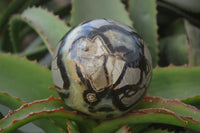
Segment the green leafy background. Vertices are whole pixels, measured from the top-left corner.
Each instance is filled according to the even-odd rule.
[[[87,133],[109,133],[113,132],[120,133],[125,133],[129,132],[136,133],[169,133],[173,132],[180,133],[191,133],[200,132],[200,81],[200,40],[200,5],[199,0],[99,0],[75,0],[71,1],[43,0],[14,0],[10,1],[2,0],[0,3],[0,132],[4,133],[13,132],[17,132],[21,133],[29,131],[29,132],[66,133],[77,133],[82,132]],[[62,36],[73,27],[85,21],[96,18],[110,18],[121,22],[131,27],[143,38],[151,53],[154,68],[151,83],[146,96],[138,104],[134,110],[125,115],[115,119],[99,121],[90,119],[70,109],[62,102],[54,88],[50,69],[53,52]]]

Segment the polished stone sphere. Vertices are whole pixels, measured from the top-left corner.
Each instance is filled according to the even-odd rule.
[[[67,32],[59,43],[55,51],[52,63],[52,68],[53,80],[59,94],[64,101],[69,107],[90,117],[96,119],[107,119],[119,116],[131,110],[145,94],[150,82],[152,74],[152,64],[150,52],[142,40],[133,29],[121,23],[107,19],[95,19],[81,24]]]

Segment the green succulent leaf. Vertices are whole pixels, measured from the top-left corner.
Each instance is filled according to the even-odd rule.
[[[143,133],[176,133],[174,131],[170,131],[161,129],[150,128],[147,130],[143,131]]]
[[[132,23],[126,10],[125,9],[124,5],[120,2],[120,0],[81,0],[74,0],[72,4],[72,12],[71,21],[71,25],[74,26],[84,21],[90,20],[93,19],[102,18],[113,19],[117,21],[121,22],[127,25],[132,26]]]
[[[170,124],[168,123],[175,125],[185,127],[187,122],[182,119],[178,116],[172,112],[168,110],[164,109],[147,109],[145,110],[141,110],[134,113],[130,113],[125,116],[113,120],[109,120],[104,122],[100,124],[95,128],[94,127],[93,133],[103,133],[101,132],[107,133],[114,132],[119,127],[125,124],[134,124],[151,123],[161,123]]]
[[[167,61],[175,65],[179,65],[188,64],[191,66],[199,66],[200,64],[200,60],[199,62],[200,56],[199,52],[200,50],[199,46],[200,42],[198,38],[200,37],[200,29],[192,24],[186,20],[180,19],[178,19],[169,26],[165,31],[165,33],[167,36],[160,39],[160,52],[161,56],[160,60],[162,61],[165,62]],[[163,64],[162,62],[160,63]]]
[[[56,99],[52,97],[49,98],[44,100],[43,100],[32,102],[34,103],[25,104],[18,109],[9,113],[7,116],[0,120],[0,130],[2,133],[6,132],[10,132],[15,130],[21,126],[30,122],[37,119],[48,118],[58,117],[65,118],[76,121],[79,126],[81,131],[83,131],[88,132],[92,127],[96,126],[96,122],[93,121],[85,118],[84,117],[79,115],[75,112],[70,111],[66,111],[63,107],[65,107],[65,105],[60,99]],[[87,124],[87,125],[85,124],[86,122]]]
[[[42,119],[34,120],[32,123],[37,126],[44,130],[46,133],[66,133],[65,130],[59,125],[58,127],[57,123],[54,123],[52,119],[47,119],[49,118],[45,119]]]
[[[200,121],[200,110],[199,110],[193,106],[185,104],[180,101],[175,99],[171,100],[165,99],[159,97],[155,97],[147,96],[135,107],[136,110],[141,109],[146,109],[153,108],[157,109],[162,108],[167,109],[174,112],[175,113],[181,116],[185,117],[189,116],[188,118],[190,117],[198,121]]]
[[[162,66],[166,66],[170,64],[179,65],[189,64],[189,59],[188,54],[189,56],[188,47],[188,38],[186,32],[184,21],[184,19],[177,19],[168,26],[166,28],[163,33],[164,33],[163,37],[159,39],[159,43],[160,57],[159,64]]]
[[[67,119],[68,132],[71,133],[80,133],[78,129],[78,127],[75,122],[68,120]]]
[[[132,125],[130,129],[131,133],[140,133],[144,131],[149,128],[150,124],[149,123],[145,124],[144,123],[142,124],[136,124]]]
[[[200,20],[197,18],[199,18],[199,14],[197,14],[189,12],[186,11],[176,7],[174,5],[167,3],[162,0],[158,0],[160,1],[157,1],[157,4],[159,8],[163,8],[160,10],[167,10],[167,14],[164,15],[169,15],[168,18],[169,19],[164,21],[168,21],[168,23],[172,22],[170,21],[178,17],[180,17],[184,18],[188,20],[192,23],[198,27],[200,26],[200,24],[199,26]],[[161,16],[160,20],[162,18]]]
[[[0,3],[9,3],[8,7],[3,6],[0,10],[0,53],[0,88],[0,132],[4,133],[16,131],[21,132],[18,128],[29,123],[34,124],[49,133],[77,133],[81,132],[88,133],[111,133],[109,132],[124,133],[132,132],[135,133],[172,133],[169,131],[154,127],[157,123],[163,125],[180,127],[185,133],[200,132],[200,81],[200,67],[190,67],[200,65],[199,54],[200,20],[198,19],[200,12],[200,4],[199,0],[121,0],[73,0],[73,3],[66,4],[63,7],[52,5],[53,1],[41,0],[37,1],[33,0],[18,0],[4,1]],[[61,99],[55,99],[59,97],[53,86],[51,71],[45,67],[41,67],[37,62],[33,62],[18,56],[31,56],[38,57],[40,53],[48,51],[52,55],[59,41],[70,28],[65,24],[68,23],[74,26],[87,20],[95,19],[98,18],[108,18],[116,20],[135,28],[140,36],[141,36],[148,46],[152,55],[154,68],[157,64],[158,60],[158,47],[161,56],[160,60],[168,64],[181,65],[186,64],[189,66],[176,67],[172,65],[165,68],[156,67],[153,71],[153,76],[147,94],[135,107],[133,111],[114,119],[96,121],[89,118],[69,109]],[[35,39],[28,35],[36,33],[38,35],[34,41],[25,46],[23,41],[28,38]],[[41,3],[50,10],[54,9],[54,14],[38,6]],[[9,54],[4,54],[7,50],[15,54],[20,54],[15,56]],[[59,14],[67,23],[59,19],[55,14]],[[161,18],[165,18],[164,23],[159,23]],[[29,5],[36,5],[27,9]],[[157,34],[158,25],[160,28]],[[8,109],[11,109],[7,116]],[[158,33],[160,38],[158,43]],[[43,57],[40,61],[44,62]],[[159,11],[159,17],[156,16]]]
[[[200,38],[199,40],[200,36],[200,29],[196,27],[187,21],[185,21],[185,26],[188,37],[189,45],[189,62],[190,66],[199,66],[200,64]]]
[[[3,12],[6,8],[6,2],[4,1],[0,1],[0,15],[2,14],[2,10]]]
[[[194,106],[200,109],[200,95],[196,95],[198,96],[190,97],[189,97],[185,99],[181,100],[183,102],[187,104],[193,105]]]
[[[164,1],[175,6],[184,10],[189,11],[196,13],[200,13],[200,1],[198,0],[162,0]]]
[[[26,49],[22,52],[19,54],[19,55],[23,57],[24,56],[30,56],[38,53],[42,51],[45,51],[47,49],[46,46],[42,45],[33,46],[35,45],[33,44],[28,45],[30,46],[30,47]]]
[[[124,125],[126,126],[122,126],[120,129],[115,132],[116,133],[129,133],[129,129],[128,125]]]
[[[58,97],[57,91],[49,89],[48,87],[53,86],[54,86],[52,81],[50,69],[49,71],[47,68],[41,66],[35,62],[28,61],[26,58],[22,58],[17,56],[13,56],[9,54],[0,54],[0,67],[1,71],[0,78],[0,90],[1,92],[5,92],[12,96],[17,97],[26,102],[30,102],[35,100],[48,98],[48,97],[52,95],[56,97]]]
[[[130,9],[130,16],[134,23],[134,27],[137,31],[138,33],[144,40],[148,45],[150,51],[152,56],[153,65],[155,66],[157,65],[158,57],[158,42],[157,27],[156,16],[157,12],[156,7],[156,1],[154,0],[147,0],[149,1],[143,0],[130,0],[130,5],[129,11]]]
[[[9,39],[9,33],[7,29],[1,37],[0,40],[0,52],[8,51],[12,51],[12,46],[10,45],[4,45],[7,44],[11,44],[11,43]]]
[[[181,18],[177,19],[168,26],[166,28],[163,33],[165,36],[170,36],[175,35],[186,34],[186,30],[184,24],[184,19],[179,19]]]
[[[198,95],[196,94],[200,94],[200,81],[199,83],[200,74],[199,67],[180,67],[170,66],[172,67],[161,68],[157,67],[159,68],[154,69],[152,78],[150,86],[147,92],[149,95],[153,96],[157,96],[169,99],[185,99],[188,97],[192,97]]]
[[[68,4],[59,8],[54,10],[54,14],[58,15],[62,18],[64,18],[66,16],[70,15],[71,7],[72,9],[72,4],[70,4],[72,3]]]
[[[20,9],[20,8],[24,7],[25,4],[26,6],[26,7],[30,5],[31,5],[31,4],[33,0],[13,0],[2,14],[1,13],[0,20],[0,33],[2,32],[5,27],[5,25],[6,25],[8,21],[10,16],[15,13],[17,13]]]
[[[1,92],[0,90],[0,104],[4,105],[12,109],[16,109],[20,107],[21,105],[27,103],[21,100],[21,99],[11,96],[8,94],[4,92]]]
[[[188,62],[188,43],[187,36],[184,34],[179,34],[181,35],[176,35],[170,36],[160,39],[160,55],[161,53],[160,61],[166,61],[171,64],[171,63],[175,65],[181,65],[188,64],[189,60]]]
[[[19,24],[19,23],[23,22],[27,24],[36,31],[39,36],[40,36],[51,54],[53,54],[53,51],[56,47],[59,41],[63,36],[70,28],[66,26],[66,24],[57,17],[53,15],[53,14],[46,10],[45,9],[33,7],[34,8],[29,8],[24,11],[21,15],[16,15],[11,18],[10,23],[10,34],[12,42],[14,45],[15,51],[18,51],[19,41],[18,33],[20,29]]]
[[[17,109],[22,105],[27,103],[18,98],[12,96],[4,92],[0,92],[0,105],[4,105],[8,107],[13,110]],[[40,120],[36,120],[32,122],[37,126],[41,128],[48,133],[63,133],[63,130],[65,128],[62,129],[59,127],[61,124],[58,126],[51,122],[52,120],[51,121],[47,119],[38,119]],[[56,123],[57,125],[57,120]]]
[[[64,118],[58,117],[53,117],[55,118],[51,118],[50,120],[53,124],[54,123],[55,126],[62,128],[62,129],[64,132],[68,132],[68,127],[66,122],[68,121]],[[41,119],[37,120],[40,121],[40,120]]]
[[[0,111],[0,119],[2,119],[4,117],[2,113]]]
[[[135,109],[137,109],[136,110],[116,119],[110,120],[105,121],[98,125],[93,131],[94,133],[98,133],[102,132],[107,133],[117,130],[117,127],[123,126],[125,124],[139,124],[158,123],[169,124],[187,128],[197,131],[200,131],[200,110],[199,110],[193,106],[187,105],[177,100],[168,100],[156,97],[154,97],[146,96],[139,104]]]

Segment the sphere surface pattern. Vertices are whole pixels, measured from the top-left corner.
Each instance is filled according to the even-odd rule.
[[[149,85],[152,73],[152,65],[150,53],[140,37],[132,29],[127,26],[115,21],[107,19],[98,19],[89,21],[79,25],[68,32],[60,41],[55,52],[52,64],[52,68],[53,80],[59,94],[66,104],[70,107],[91,117],[98,119],[102,119],[116,117],[130,111],[134,106],[144,95]]]

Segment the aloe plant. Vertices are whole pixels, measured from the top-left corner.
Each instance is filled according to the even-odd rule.
[[[61,4],[57,1],[37,0],[16,0],[10,1],[2,0],[0,3],[0,132],[4,133],[13,132],[17,132],[21,133],[25,132],[70,133],[109,133],[113,132],[120,133],[126,133],[130,132],[135,133],[169,133],[173,132],[180,133],[191,133],[200,132],[200,108],[199,104],[200,100],[200,66],[200,43],[199,39],[200,35],[200,4],[199,0],[186,0],[182,1],[178,0],[106,0],[75,0]],[[50,69],[51,65],[52,56],[59,41],[65,33],[78,24],[95,18],[107,18],[116,20],[125,24],[135,29],[139,35],[143,38],[151,53],[154,67],[152,80],[146,95],[132,111],[124,115],[117,118],[101,121],[88,118],[67,107],[57,93],[54,86]]]

